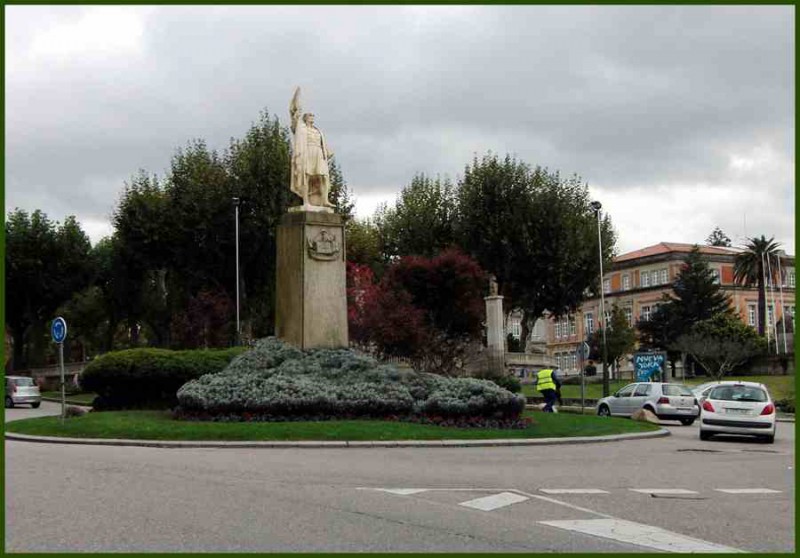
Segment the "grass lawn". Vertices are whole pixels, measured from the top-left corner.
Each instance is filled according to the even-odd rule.
[[[96,396],[96,393],[73,393],[75,394],[66,393],[66,401],[69,403],[85,405],[91,405]],[[60,400],[61,396],[61,391],[46,391],[41,393],[42,397],[51,398]]]
[[[795,378],[792,374],[784,376],[738,376],[726,377],[725,380],[738,381],[749,381],[762,383],[766,385],[772,397],[777,400],[793,396],[795,385]],[[586,384],[585,399],[598,399],[602,397],[602,383]],[[566,385],[562,387],[562,398],[580,399],[580,385]],[[541,398],[541,394],[531,385],[523,385],[522,393],[527,397]],[[685,380],[685,384],[690,387],[711,381],[709,377],[697,377]],[[628,380],[610,381],[610,394],[632,382]]]
[[[525,411],[525,416],[533,418],[535,423],[524,429],[487,429],[442,427],[390,421],[358,420],[306,422],[262,423],[222,423],[177,421],[170,418],[169,412],[155,411],[91,412],[81,417],[67,419],[62,426],[59,417],[42,417],[14,421],[6,424],[6,431],[22,434],[84,438],[118,438],[156,440],[278,441],[334,441],[480,439],[566,437],[575,436],[595,436],[658,430],[657,425],[618,418],[605,418],[572,414],[555,414]]]

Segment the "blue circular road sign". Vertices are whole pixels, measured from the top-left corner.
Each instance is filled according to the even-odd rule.
[[[67,333],[67,325],[65,320],[61,317],[58,317],[53,320],[51,327],[51,333],[53,341],[57,343],[61,343],[65,340]]]

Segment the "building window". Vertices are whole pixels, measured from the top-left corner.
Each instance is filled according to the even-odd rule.
[[[608,328],[611,322],[611,313],[610,311],[606,311],[604,315],[605,316],[604,323],[604,328]]]
[[[773,304],[772,306],[771,304],[767,306],[767,322],[766,326],[769,328],[773,328],[774,326],[774,311]]]
[[[653,286],[658,285],[658,272],[659,271],[655,270],[651,272],[651,283]]]
[[[651,307],[649,306],[642,306],[641,308],[641,312],[640,317],[642,321],[649,321],[650,319],[651,311]]]
[[[574,317],[570,317],[569,320],[569,330],[570,336],[575,336],[577,333],[576,322]]]
[[[710,269],[711,273],[713,277],[713,281],[716,285],[720,283],[720,274],[719,270],[715,269]]]
[[[561,334],[561,325],[560,321],[556,320],[554,323],[555,338],[560,340]]]
[[[796,287],[795,286],[795,271],[791,269],[788,273],[788,286],[792,288]]]
[[[574,351],[571,356],[572,364],[572,370],[577,370],[577,355]]]
[[[630,288],[630,276],[626,274],[626,275],[623,276],[622,281],[622,286],[623,290],[629,290]]]
[[[628,306],[623,309],[623,311],[629,326],[633,325],[632,324],[632,308]]]
[[[667,284],[668,282],[668,269],[662,269],[660,272],[661,284]]]
[[[585,329],[587,334],[590,334],[594,332],[594,327],[593,314],[591,313],[586,313],[585,316]]]
[[[646,271],[641,273],[641,286],[644,287],[649,287],[650,285],[650,276],[649,272],[646,272]]]
[[[611,286],[610,279],[605,279],[603,282],[603,289],[604,293],[610,293],[611,291]]]
[[[518,320],[513,320],[511,323],[511,335],[516,339],[520,339],[521,335],[521,324]]]
[[[748,308],[748,325],[754,327],[757,325],[756,322],[756,306],[752,304],[749,304],[747,308]]]

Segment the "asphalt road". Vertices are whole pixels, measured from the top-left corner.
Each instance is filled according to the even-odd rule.
[[[6,550],[11,552],[86,551],[210,551],[575,552],[642,552],[662,550],[726,550],[794,552],[794,424],[780,422],[774,446],[737,437],[701,442],[696,427],[664,422],[674,435],[649,440],[581,445],[475,448],[278,449],[173,449],[54,445],[6,441]],[[57,413],[60,406],[45,402],[39,410],[23,409],[6,410],[6,419]],[[595,493],[552,493],[570,489]],[[734,492],[743,489],[759,492],[747,494]]]

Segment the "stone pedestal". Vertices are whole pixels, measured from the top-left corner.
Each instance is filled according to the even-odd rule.
[[[505,374],[505,349],[506,337],[504,331],[503,296],[497,295],[491,295],[484,298],[486,305],[487,341],[488,364],[491,372],[500,375]]]
[[[318,348],[346,348],[348,344],[344,226],[340,215],[322,212],[298,211],[283,215],[277,229],[276,337],[303,349]]]

